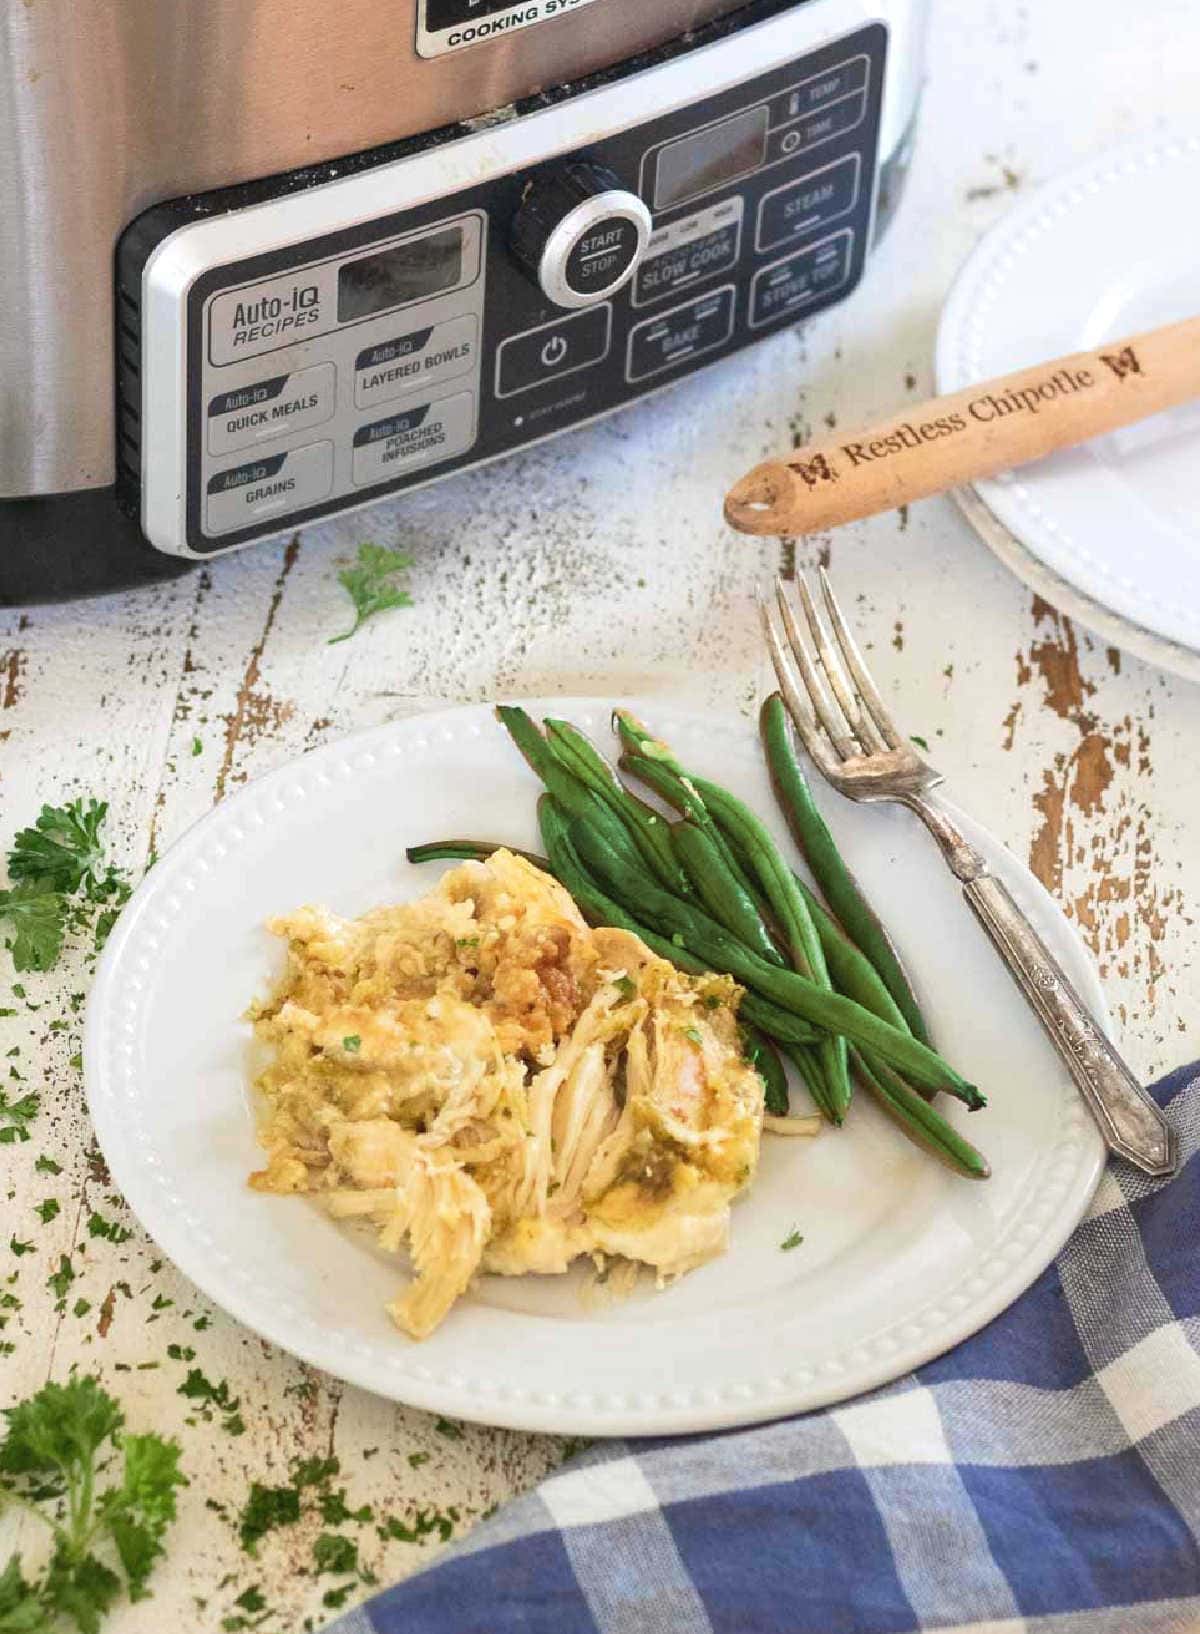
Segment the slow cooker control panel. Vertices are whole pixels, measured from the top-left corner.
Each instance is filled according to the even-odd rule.
[[[140,472],[143,530],[159,548],[205,556],[497,456],[620,406],[846,295],[860,278],[871,227],[887,30],[877,22],[797,53],[801,9],[699,53],[717,87],[653,111],[656,69],[588,95],[588,116],[568,102],[495,127],[476,162],[462,162],[469,135],[359,174],[177,228],[141,258],[140,336]],[[724,84],[735,42],[772,30],[779,63]],[[610,97],[613,129],[603,135],[596,98]],[[264,228],[280,240],[251,250]],[[127,328],[134,306],[121,279]],[[360,219],[337,221],[348,203]]]

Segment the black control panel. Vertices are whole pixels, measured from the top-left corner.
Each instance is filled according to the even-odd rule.
[[[528,170],[495,176],[421,206],[204,271],[186,294],[186,457],[183,541],[190,552],[208,554],[448,474],[612,410],[843,298],[861,278],[871,227],[887,34],[874,23],[770,72]]]

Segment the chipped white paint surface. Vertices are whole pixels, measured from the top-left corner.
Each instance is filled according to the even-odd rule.
[[[730,536],[719,523],[719,495],[742,469],[832,416],[850,426],[928,391],[936,311],[957,265],[1010,197],[1113,139],[1192,121],[1200,16],[1186,0],[1096,0],[1083,35],[1062,7],[940,0],[932,44],[932,75],[908,197],[862,288],[844,307],[602,425],[352,521],[226,559],[174,585],[105,601],[0,617],[0,843],[45,801],[90,792],[111,801],[113,838],[135,871],[231,787],[336,734],[435,704],[508,694],[649,692],[749,712],[761,677],[752,588],[778,551]],[[410,1525],[423,1505],[461,1528],[559,1461],[560,1442],[468,1427],[454,1440],[427,1419],[314,1376],[238,1328],[206,1307],[137,1232],[120,1246],[87,1236],[90,1211],[125,1220],[93,1156],[72,1056],[79,1046],[69,997],[87,985],[81,965],[26,983],[31,1009],[0,1019],[0,1049],[44,1097],[31,1143],[0,1147],[6,1201],[0,1284],[22,1300],[0,1337],[0,1405],[77,1365],[99,1369],[135,1424],[180,1434],[192,1482],[154,1600],[114,1617],[119,1634],[218,1629],[240,1591],[257,1582],[275,1611],[262,1627],[287,1631],[323,1617],[324,1581],[301,1575],[320,1524],[315,1514],[244,1557],[231,1523],[253,1480],[284,1482],[291,1458],[335,1451],[350,1498]],[[904,723],[925,737],[960,801],[1035,865],[1094,946],[1134,1067],[1153,1074],[1200,1053],[1193,918],[1200,901],[1198,690],[1109,650],[1035,602],[988,554],[947,499],[802,545],[799,559],[825,552]],[[413,549],[415,610],[381,616],[346,645],[326,645],[347,618],[335,567],[364,535]],[[186,1422],[185,1361],[167,1358],[167,1345],[192,1346],[197,1366],[241,1401],[245,1434]],[[388,1580],[416,1568],[437,1541],[384,1543],[370,1525],[354,1527],[364,1562]],[[77,1275],[60,1315],[45,1281],[66,1253]],[[44,1225],[34,1207],[52,1196],[62,1212]],[[58,1176],[33,1168],[40,1152],[64,1165]],[[35,1247],[13,1257],[8,1234]]]

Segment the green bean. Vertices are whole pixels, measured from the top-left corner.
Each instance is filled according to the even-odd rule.
[[[641,864],[640,854],[623,823],[596,795],[557,759],[528,713],[516,706],[497,706],[495,713],[534,772],[546,788],[572,816],[593,825],[616,851],[632,864]]]
[[[553,874],[571,895],[590,923],[625,930],[639,937],[651,951],[692,975],[710,974],[713,966],[690,954],[681,943],[656,933],[600,888],[587,869],[570,837],[568,819],[549,795],[539,799],[538,818]],[[806,1020],[754,993],[746,991],[739,1004],[739,1016],[775,1040],[792,1045],[813,1043],[821,1034]]]
[[[501,842],[495,842],[450,839],[407,848],[405,853],[406,859],[411,865],[438,860],[474,860],[485,861],[497,850],[504,849],[522,857],[535,866],[546,872],[552,872],[548,859],[535,853]]]
[[[792,872],[780,854],[767,828],[745,804],[719,786],[694,776],[687,780],[693,785],[719,829],[742,848],[781,927],[796,970],[832,992],[832,985],[818,933]],[[842,1114],[849,1107],[851,1092],[846,1041],[836,1037],[823,1046],[823,1060],[832,1104]]]
[[[755,1028],[743,1025],[742,1030],[743,1056],[758,1072],[764,1086],[764,1105],[767,1112],[780,1116],[786,1116],[789,1108],[787,1078],[778,1054],[773,1044]]]
[[[619,736],[624,749],[632,754],[651,758],[676,774],[682,776],[683,769],[666,744],[652,735],[640,720],[627,710],[617,709],[612,714],[612,724]]]
[[[810,1047],[792,1045],[780,1042],[777,1047],[793,1064],[817,1110],[831,1123],[840,1128],[844,1120],[844,1114],[837,1109],[830,1095],[820,1056],[816,1050]]]
[[[833,993],[797,973],[772,966],[747,950],[710,916],[666,892],[640,868],[630,869],[591,826],[572,821],[569,831],[582,860],[619,902],[636,902],[638,916],[664,935],[681,937],[681,947],[713,968],[730,974],[762,996],[830,1032],[871,1048],[920,1084],[958,1094],[974,1107],[985,1105],[984,1098],[927,1045],[887,1023],[852,1000]]]
[[[667,820],[625,789],[616,773],[585,734],[566,721],[548,718],[544,721],[547,746],[567,769],[624,822],[645,862],[664,885],[682,895],[691,895],[691,886],[672,849]]]
[[[830,977],[836,991],[855,1000],[893,1026],[909,1032],[908,1023],[875,968],[854,945],[846,933],[830,916],[814,893],[799,876],[794,876],[798,887],[805,900],[822,945]]]
[[[732,872],[710,834],[693,822],[685,821],[672,826],[670,833],[675,852],[695,888],[695,893],[712,916],[749,948],[771,963],[781,966],[784,962],[752,898]]]
[[[872,963],[915,1037],[928,1043],[928,1033],[917,1001],[885,928],[865,898],[838,851],[829,829],[814,802],[792,745],[785,704],[777,692],[766,701],[761,712],[760,725],[768,763],[778,799],[797,842],[829,906],[854,943]]]
[[[980,1152],[962,1136],[898,1075],[872,1052],[855,1050],[853,1054],[855,1067],[862,1081],[881,1106],[910,1138],[957,1172],[968,1178],[982,1180],[990,1177],[990,1165]]]

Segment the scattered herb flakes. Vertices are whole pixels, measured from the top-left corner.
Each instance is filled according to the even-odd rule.
[[[235,1412],[223,1420],[222,1426],[225,1431],[232,1436],[239,1436],[245,1433],[246,1427],[243,1417],[240,1413]],[[159,1365],[155,1362],[154,1366]]]
[[[798,1229],[795,1229],[781,1242],[780,1247],[782,1251],[789,1251],[793,1250],[802,1244],[804,1239]]]
[[[354,1054],[358,1053],[361,1047],[361,1039],[360,1035],[354,1034],[343,1037],[341,1044],[344,1052]]]
[[[60,1203],[55,1198],[47,1198],[35,1207],[34,1211],[45,1224],[49,1224],[61,1213]]]
[[[356,1572],[358,1563],[358,1545],[354,1540],[339,1534],[323,1533],[314,1541],[313,1556],[315,1567],[315,1575],[340,1575]]]
[[[224,1634],[240,1634],[244,1631],[257,1628],[272,1614],[265,1597],[257,1585],[252,1585],[233,1600],[233,1605],[240,1610],[222,1617],[220,1626]],[[202,1603],[198,1609],[205,1609]]]
[[[461,1425],[440,1416],[436,1419],[433,1427],[435,1431],[448,1439],[457,1441],[463,1439],[463,1430]]]
[[[270,1487],[254,1481],[239,1518],[238,1527],[241,1546],[247,1554],[256,1555],[258,1542],[272,1530],[297,1523],[300,1518],[300,1495],[296,1487]]]
[[[158,1312],[173,1307],[175,1302],[161,1293],[156,1295],[152,1303],[152,1310]]]
[[[356,563],[339,572],[338,581],[349,594],[354,605],[355,619],[350,629],[330,639],[329,644],[336,644],[353,636],[368,618],[382,611],[412,605],[411,595],[397,580],[412,564],[412,558],[401,552],[365,542],[359,545]]]
[[[367,1503],[354,1510],[350,1509],[346,1501],[346,1493],[344,1487],[334,1491],[326,1491],[320,1494],[319,1505],[322,1520],[328,1525],[340,1525],[350,1521],[365,1525],[374,1519],[373,1508]]]
[[[633,979],[626,974],[622,974],[615,979],[614,985],[622,996],[627,999],[631,999],[637,995],[637,986]]]
[[[93,1211],[88,1219],[88,1232],[90,1237],[104,1239],[118,1245],[127,1242],[133,1235],[132,1231],[112,1221],[107,1220],[97,1212]],[[159,1308],[156,1303],[154,1309]]]
[[[350,1581],[337,1588],[326,1591],[322,1598],[322,1603],[325,1608],[336,1610],[344,1607],[349,1596],[355,1588],[355,1583]]]
[[[919,735],[911,734],[910,741],[923,750],[928,752],[929,748],[929,744],[925,738]]]
[[[201,755],[203,751],[203,744],[200,737],[197,735],[193,737],[191,745],[191,753],[193,757],[197,757]]]
[[[292,1479],[297,1488],[303,1488],[323,1485],[340,1472],[340,1461],[336,1456],[324,1457],[317,1456],[297,1460],[292,1467]]]
[[[34,1167],[36,1172],[45,1173],[56,1176],[62,1173],[62,1165],[45,1155],[40,1155],[36,1160]]]
[[[215,1385],[199,1368],[190,1368],[183,1383],[178,1386],[177,1393],[200,1404],[201,1417],[210,1422],[214,1411],[224,1414],[223,1426],[230,1435],[239,1435],[245,1433],[245,1424],[238,1410],[240,1404],[238,1399],[232,1397],[227,1379]]]
[[[407,1456],[407,1460],[410,1467],[415,1470],[430,1462],[432,1455],[426,1451],[411,1452]]]
[[[689,1026],[683,1029],[683,1033],[686,1038],[695,1045],[699,1047],[703,1046],[703,1040],[702,1036],[697,1028]]]
[[[60,1258],[58,1269],[46,1278],[46,1284],[55,1295],[56,1299],[64,1300],[68,1289],[75,1279],[75,1274],[71,1259],[64,1253]]]
[[[19,1257],[34,1251],[34,1243],[27,1241],[20,1241],[15,1236],[11,1237],[9,1246],[12,1254]]]
[[[397,1541],[410,1544],[419,1542],[435,1533],[442,1542],[448,1541],[453,1533],[453,1523],[449,1516],[432,1509],[416,1511],[411,1526],[393,1516],[387,1517],[377,1529],[378,1536],[385,1541]]]
[[[39,1109],[40,1101],[38,1094],[30,1093],[12,1102],[4,1092],[0,1090],[0,1144],[12,1144],[30,1139],[29,1128]]]
[[[72,1311],[73,1316],[77,1318],[81,1318],[91,1310],[92,1306],[90,1301],[81,1297],[75,1301]]]
[[[211,1324],[211,1318],[207,1315],[202,1315],[193,1322],[193,1327],[194,1331],[201,1332],[207,1330]]]
[[[82,1071],[83,1063],[82,1053],[75,1053],[69,1059],[69,1065],[71,1069],[77,1072]]]
[[[19,1634],[44,1634],[68,1615],[83,1634],[95,1634],[125,1587],[131,1601],[148,1597],[148,1580],[176,1511],[176,1487],[184,1484],[177,1444],[153,1433],[125,1434],[122,1409],[90,1376],[75,1376],[64,1385],[49,1383],[33,1396],[7,1411],[8,1431],[0,1448],[0,1466],[11,1494],[50,1527],[54,1544],[47,1566],[27,1580],[20,1557],[14,1554],[0,1576],[0,1628]],[[101,1491],[96,1477],[102,1473],[110,1478]]]
[[[169,1359],[186,1362],[192,1361],[197,1353],[191,1346],[182,1346],[176,1343],[172,1343],[167,1345],[167,1355]]]
[[[318,1391],[318,1386],[315,1380],[308,1378],[303,1378],[285,1386],[283,1392],[284,1396],[294,1396],[301,1401],[312,1403],[317,1399]]]

